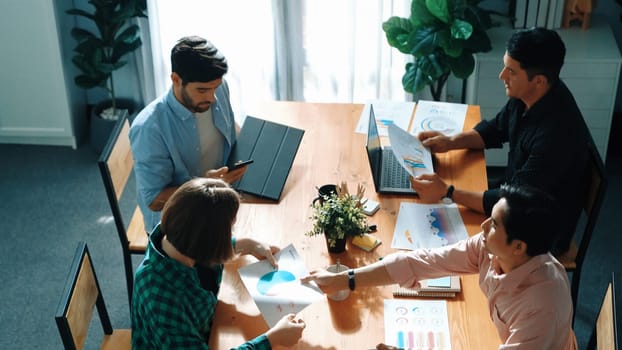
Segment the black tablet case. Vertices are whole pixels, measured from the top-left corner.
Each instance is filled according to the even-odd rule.
[[[249,116],[247,116],[241,129],[240,133],[229,157],[228,164],[230,168],[237,161],[250,159],[254,160],[240,180],[231,185],[239,191],[278,201],[286,181],[305,130],[299,129]]]

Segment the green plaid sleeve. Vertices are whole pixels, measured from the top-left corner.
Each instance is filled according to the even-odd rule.
[[[270,344],[266,335],[264,334],[263,334],[249,341],[238,347],[234,349],[236,350],[271,350],[272,348]]]

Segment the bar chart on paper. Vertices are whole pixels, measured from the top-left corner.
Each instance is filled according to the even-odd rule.
[[[412,300],[388,299],[384,301],[385,325],[385,343],[403,349],[414,349],[447,350],[451,349],[450,337],[448,321],[447,306],[445,300]]]

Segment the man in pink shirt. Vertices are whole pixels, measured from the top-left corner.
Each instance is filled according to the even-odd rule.
[[[502,186],[500,200],[494,205],[491,216],[481,224],[483,232],[450,246],[437,249],[421,249],[410,252],[397,252],[374,264],[335,274],[320,269],[303,278],[301,282],[315,281],[325,293],[330,294],[340,290],[397,283],[404,287],[414,287],[420,280],[441,277],[450,274],[479,274],[480,287],[488,299],[490,316],[496,327],[502,343],[498,349],[578,349],[572,326],[573,307],[565,268],[549,253],[556,236],[557,214],[551,198],[542,192],[531,188]],[[380,343],[376,349],[396,349]]]

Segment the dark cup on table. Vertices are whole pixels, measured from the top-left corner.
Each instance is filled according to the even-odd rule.
[[[324,198],[329,197],[333,194],[336,193],[337,187],[336,185],[332,184],[327,184],[318,188],[318,195],[317,197],[313,199],[313,205],[315,205],[318,200],[321,206],[324,202]]]

